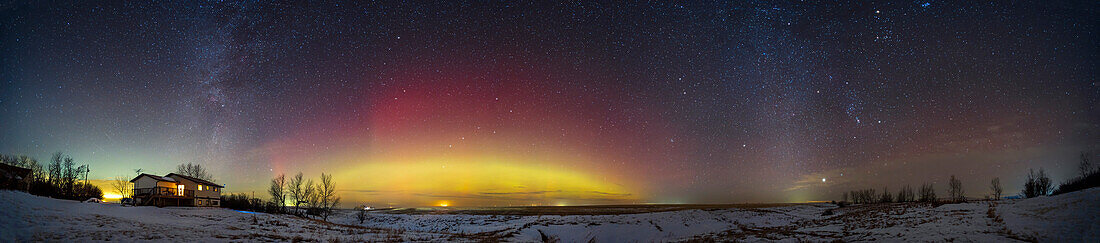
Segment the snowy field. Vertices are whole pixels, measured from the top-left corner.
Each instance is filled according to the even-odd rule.
[[[343,210],[328,223],[289,216],[242,212],[217,208],[180,208],[124,207],[114,204],[83,203],[39,197],[19,192],[0,190],[0,241],[59,241],[63,242],[108,241],[439,241],[497,241],[538,242],[543,241],[590,242],[745,241],[964,241],[997,242],[1033,241],[1052,242],[1100,242],[1100,187],[1053,197],[940,205],[909,203],[862,205],[839,208],[830,204],[805,204],[765,208],[692,209],[663,212],[611,215],[472,215],[441,212],[408,214],[372,211],[366,221],[360,225],[352,210]],[[833,215],[823,216],[824,211],[832,209]]]

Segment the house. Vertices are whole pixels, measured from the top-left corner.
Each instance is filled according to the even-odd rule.
[[[31,183],[33,170],[2,163],[0,163],[0,189],[11,189],[15,190],[28,191]]]
[[[215,183],[193,177],[172,173],[165,176],[158,176],[143,173],[131,180],[134,185],[133,193],[134,205],[179,206],[216,207],[220,206],[220,193],[224,187]]]

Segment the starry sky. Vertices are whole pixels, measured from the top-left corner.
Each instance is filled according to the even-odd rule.
[[[91,178],[133,177],[133,168],[164,175],[183,162],[207,166],[227,192],[264,193],[272,175],[333,173],[345,205],[416,206],[447,204],[457,206],[784,202],[839,199],[842,190],[935,183],[942,192],[951,173],[961,177],[968,196],[982,197],[991,178],[1000,177],[1008,192],[1018,191],[1028,168],[1045,168],[1057,182],[1075,175],[1079,153],[1100,150],[1100,85],[1097,80],[1099,2],[1093,1],[778,1],[616,3],[436,2],[375,2],[296,4],[257,2],[121,2],[17,1],[0,4],[0,153],[30,155],[43,160],[59,150],[92,167]]]

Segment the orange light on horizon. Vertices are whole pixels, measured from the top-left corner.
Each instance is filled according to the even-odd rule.
[[[451,203],[450,201],[441,201],[436,204],[440,207],[449,207]]]

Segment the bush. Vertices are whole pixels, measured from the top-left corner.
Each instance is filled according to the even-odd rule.
[[[241,193],[236,194],[232,194],[226,195],[221,196],[221,207],[226,208],[237,210],[249,211],[258,212],[269,212],[265,207],[261,199],[249,197],[247,194]]]
[[[881,198],[879,194],[878,195],[874,189],[867,189],[863,190],[859,190],[851,191],[845,195],[850,195],[853,203],[859,203],[864,204],[880,202]]]
[[[992,179],[990,188],[992,193],[992,196],[994,200],[1000,200],[1002,196],[1003,192],[1003,189],[1001,185],[1000,180],[998,177],[996,177]]]
[[[951,175],[949,181],[949,195],[951,200],[957,202],[962,202],[966,201],[960,180],[953,175]]]
[[[888,188],[884,188],[884,189],[881,196],[879,200],[879,202],[884,203],[889,203],[893,202],[893,195],[886,189]]]
[[[1025,183],[1024,188],[1022,192],[1026,198],[1032,198],[1040,196],[1050,195],[1053,190],[1053,186],[1050,178],[1046,175],[1044,170],[1041,167],[1038,174],[1036,174],[1033,169],[1029,171],[1028,178]]]
[[[938,199],[936,195],[932,184],[925,184],[921,186],[920,190],[920,194],[919,201],[924,202],[934,202]]]
[[[898,193],[898,195],[896,199],[897,202],[911,202],[916,200],[916,197],[914,192],[911,186],[907,185],[906,184]]]
[[[1094,169],[1090,161],[1091,154],[1087,153],[1082,153],[1080,157],[1081,159],[1079,168],[1080,172],[1080,176],[1074,178],[1060,184],[1057,189],[1051,194],[1054,195],[1061,194],[1085,189],[1100,186],[1100,169]]]
[[[1090,188],[1100,186],[1100,171],[1095,171],[1085,176],[1074,178],[1059,185],[1057,190],[1053,191],[1052,195],[1056,195]]]
[[[97,198],[102,199],[103,195],[101,189],[96,186],[88,184],[82,184],[84,183],[76,185],[76,192],[73,199],[81,201],[87,200],[91,198]]]

